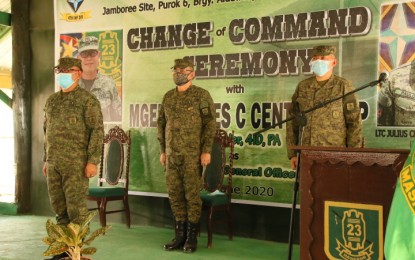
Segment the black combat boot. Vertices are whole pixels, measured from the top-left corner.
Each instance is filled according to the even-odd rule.
[[[187,231],[187,239],[184,245],[183,250],[186,253],[191,253],[195,251],[196,251],[197,245],[197,239],[198,227],[198,223],[196,223],[188,222]]]
[[[170,251],[178,249],[182,249],[186,240],[186,222],[181,221],[177,221],[175,225],[175,238],[169,243],[164,245],[164,250]]]
[[[50,258],[46,258],[45,260],[57,260],[62,259],[66,257],[70,257],[69,256],[65,251],[64,253],[62,253],[58,255],[56,255]]]

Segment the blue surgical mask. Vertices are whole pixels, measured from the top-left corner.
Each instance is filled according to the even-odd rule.
[[[330,61],[324,60],[314,60],[316,61],[312,61],[310,65],[311,65],[311,70],[318,76],[322,76],[326,74],[329,70],[330,68]]]
[[[61,73],[57,75],[58,79],[58,83],[61,88],[65,90],[66,89],[70,87],[74,82],[72,78],[72,73]]]

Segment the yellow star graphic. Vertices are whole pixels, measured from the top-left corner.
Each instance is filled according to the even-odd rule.
[[[73,53],[77,50],[76,49],[73,45],[73,40],[71,39],[68,44],[67,44],[63,42],[62,45],[64,52],[63,51],[62,57],[73,57]]]

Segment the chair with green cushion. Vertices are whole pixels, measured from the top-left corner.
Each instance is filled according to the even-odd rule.
[[[227,229],[228,237],[231,241],[233,237],[232,230],[231,201],[232,187],[233,152],[234,146],[233,137],[233,133],[229,136],[225,130],[217,129],[211,155],[211,163],[206,168],[203,174],[204,186],[200,193],[203,204],[202,209],[207,211],[208,248],[212,248],[212,239],[213,225],[217,223],[227,223]],[[213,214],[219,211],[222,211],[226,213],[224,218],[219,218],[219,215],[215,215],[216,219]]]
[[[130,156],[130,148],[131,144],[130,131],[127,135],[122,129],[117,126],[115,126],[108,131],[103,140],[102,151],[100,166],[100,170],[97,187],[90,187],[87,196],[88,200],[96,201],[99,212],[101,226],[106,226],[106,215],[112,213],[121,212],[125,212],[126,216],[126,224],[129,229],[130,227],[130,212],[128,198],[129,170]],[[119,200],[123,202],[123,208],[116,210],[107,210],[107,202]]]

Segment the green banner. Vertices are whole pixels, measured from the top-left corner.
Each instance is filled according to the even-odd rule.
[[[235,131],[234,191],[233,200],[244,203],[287,206],[291,204],[294,175],[287,158],[285,140],[285,125],[277,125],[286,118],[292,95],[298,82],[312,75],[310,68],[310,51],[314,45],[336,45],[338,63],[334,73],[350,80],[357,87],[378,79],[379,73],[385,70],[392,75],[395,69],[414,60],[413,4],[390,1],[370,1],[366,0],[334,1],[317,0],[309,1],[241,0],[237,1],[219,0],[129,1],[85,0],[74,3],[67,1],[55,1],[56,60],[62,56],[77,56],[78,40],[85,35],[94,35],[99,38],[101,55],[100,71],[114,78],[122,104],[122,122],[106,122],[107,128],[116,123],[132,132],[131,178],[130,189],[132,194],[153,194],[164,196],[166,192],[164,170],[159,161],[159,149],[156,133],[158,107],[165,92],[174,87],[170,69],[175,58],[188,57],[196,63],[196,77],[194,84],[209,90],[216,105],[217,126],[229,132]],[[415,137],[415,130],[407,125],[397,125],[389,120],[400,116],[391,116],[395,111],[384,102],[378,106],[378,97],[381,87],[366,89],[358,93],[362,113],[365,142],[366,147],[385,148],[408,148],[410,138]],[[405,106],[396,114],[412,110],[411,104],[412,92],[408,89],[399,96]],[[254,137],[255,132],[273,125],[277,126]]]

